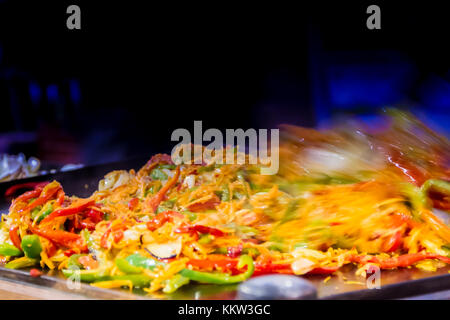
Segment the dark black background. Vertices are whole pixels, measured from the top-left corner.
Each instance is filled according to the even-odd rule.
[[[447,8],[442,4],[430,2],[331,1],[292,5],[282,4],[274,1],[263,4],[259,2],[169,2],[126,1],[74,1],[49,2],[0,1],[0,41],[4,73],[13,70],[12,76],[4,77],[0,85],[2,117],[2,132],[28,131],[37,132],[44,126],[57,128],[45,137],[57,139],[59,130],[64,130],[74,147],[65,158],[48,157],[48,161],[96,163],[170,150],[174,143],[170,142],[171,131],[180,127],[192,130],[194,120],[203,120],[204,128],[272,128],[283,122],[314,127],[319,121],[321,104],[316,100],[327,95],[326,91],[317,92],[314,80],[316,70],[313,62],[317,47],[332,56],[334,52],[352,52],[356,61],[365,53],[379,50],[392,50],[402,53],[414,62],[416,74],[407,95],[411,101],[421,100],[415,89],[430,73],[449,78],[450,64],[448,42],[450,26]],[[57,83],[62,103],[56,106],[42,98],[37,109],[30,108],[26,89],[21,90],[13,110],[8,107],[7,87],[14,83],[19,87],[31,78],[43,88]],[[382,30],[366,29],[366,7],[377,3],[382,9]],[[78,4],[81,8],[81,30],[67,30],[66,25],[68,4]],[[49,148],[33,142],[10,149],[46,158]],[[80,83],[81,103],[75,104],[69,97],[68,84],[72,78]],[[11,112],[18,108],[21,121],[14,121]]]

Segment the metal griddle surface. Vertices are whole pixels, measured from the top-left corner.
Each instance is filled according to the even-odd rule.
[[[366,289],[365,280],[355,276],[355,267],[347,266],[325,282],[326,276],[306,276],[305,278],[315,284],[320,299],[394,299],[450,289],[450,266],[439,269],[435,272],[428,272],[413,268],[408,268],[390,271],[386,270],[381,272],[381,289]],[[31,181],[44,181],[55,180],[60,181],[67,195],[76,195],[80,197],[86,197],[96,190],[99,182],[105,174],[113,170],[130,169],[138,169],[144,165],[148,159],[138,158],[131,160],[109,164],[82,168],[77,170],[38,177],[24,179],[8,182],[0,183],[0,195],[3,195],[6,189],[15,184]],[[0,267],[0,278],[14,282],[55,289],[66,293],[70,293],[96,299],[127,299],[158,298],[158,296],[147,296],[141,290],[136,290],[131,294],[125,290],[109,290],[96,288],[82,283],[79,290],[70,289],[62,275],[55,271],[49,271],[39,278],[32,278],[26,270],[11,270]],[[222,286],[200,284],[183,287],[174,294],[167,298],[171,299],[234,299],[236,295],[236,285]],[[11,200],[0,196],[0,213],[7,213]]]

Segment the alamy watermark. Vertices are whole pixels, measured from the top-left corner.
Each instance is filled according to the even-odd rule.
[[[260,174],[264,175],[273,175],[277,173],[279,168],[279,129],[249,129],[245,131],[242,129],[225,129],[225,140],[223,134],[219,129],[211,128],[203,132],[202,121],[194,121],[194,129],[193,140],[189,130],[182,128],[174,130],[171,136],[171,141],[177,141],[179,142],[173,149],[171,154],[174,164],[207,164],[211,163],[222,164],[261,164]],[[203,142],[211,142],[207,145],[203,147]],[[270,131],[270,138],[267,132]]]

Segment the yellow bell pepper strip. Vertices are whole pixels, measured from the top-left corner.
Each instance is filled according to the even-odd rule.
[[[237,265],[238,269],[242,269],[243,267],[247,266],[247,270],[242,273],[238,275],[233,276],[229,274],[223,273],[215,273],[195,271],[190,269],[184,269],[179,273],[183,276],[192,280],[203,283],[220,284],[229,284],[238,283],[246,280],[251,277],[255,269],[254,265],[253,260],[249,255],[242,255],[239,260]]]
[[[10,269],[19,269],[37,265],[39,262],[39,260],[30,258],[25,256],[24,257],[18,258],[12,261],[7,263],[4,267]]]
[[[0,245],[0,255],[2,256],[6,256],[11,257],[18,256],[22,255],[22,251],[17,248],[13,245],[6,243]]]
[[[120,275],[112,276],[111,279],[114,280],[122,280],[131,281],[133,285],[133,286],[142,288],[143,287],[148,287],[153,279],[151,277],[144,275],[134,274],[130,274],[132,275]]]
[[[25,254],[25,256],[34,259],[40,259],[40,255],[42,250],[42,247],[38,236],[36,235],[27,235],[22,238],[21,247]]]

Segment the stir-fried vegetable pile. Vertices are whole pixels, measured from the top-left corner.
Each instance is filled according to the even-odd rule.
[[[358,274],[365,276],[367,268],[372,265],[385,269],[412,266],[432,270],[449,264],[450,230],[445,222],[445,216],[436,217],[433,206],[448,211],[450,207],[450,189],[448,163],[448,141],[431,132],[418,121],[402,114],[392,117],[390,127],[382,132],[366,133],[360,128],[322,132],[286,126],[280,149],[280,173],[273,176],[260,175],[258,165],[222,165],[214,162],[202,165],[186,164],[175,166],[169,155],[156,155],[139,171],[113,171],[99,183],[99,190],[87,199],[66,196],[58,181],[42,184],[14,199],[7,215],[3,215],[0,233],[0,258],[7,268],[41,267],[61,270],[66,277],[76,277],[97,287],[140,287],[150,293],[171,293],[190,282],[221,284],[239,283],[255,275],[276,273],[295,274],[332,274],[347,264],[356,264]]]

